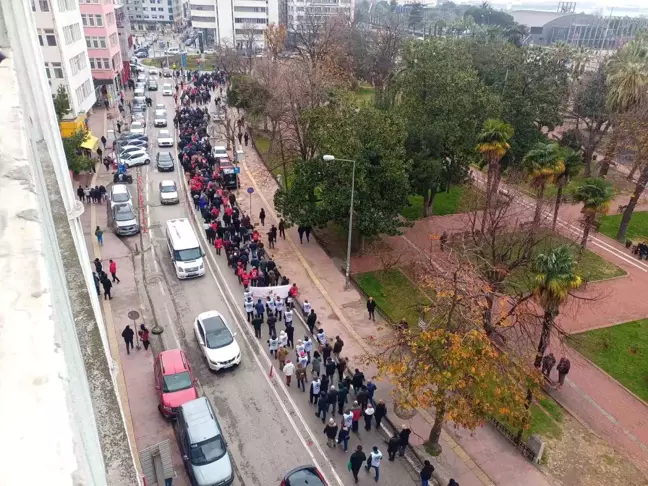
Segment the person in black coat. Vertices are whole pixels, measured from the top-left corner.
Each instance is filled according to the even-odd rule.
[[[317,316],[314,310],[315,309],[311,309],[310,313],[307,318],[307,324],[309,328],[311,334],[313,334],[313,330],[317,321]]]
[[[127,351],[127,354],[130,354],[130,350],[134,349],[133,348],[133,339],[135,334],[133,330],[131,329],[129,325],[127,325],[124,329],[121,335],[125,342]]]
[[[387,411],[386,406],[383,400],[379,400],[375,408],[375,412],[374,415],[376,423],[376,428],[380,430],[380,425],[383,418],[387,415]]]
[[[367,459],[365,454],[362,449],[362,445],[358,445],[355,452],[351,455],[349,461],[352,473],[356,484],[358,483],[358,473],[361,468],[364,464]]]
[[[366,304],[368,312],[369,318],[369,320],[373,320],[375,323],[375,311],[376,303],[373,298],[374,297],[369,297]]]
[[[430,462],[429,460],[425,460],[424,465],[420,472],[420,476],[422,484],[422,486],[429,486],[429,482],[432,477],[432,474],[434,470],[434,468]]]
[[[409,443],[409,439],[411,431],[407,425],[402,425],[401,430],[399,433],[400,440],[399,449],[399,456],[404,456],[407,447]]]
[[[388,460],[390,461],[394,461],[399,447],[400,442],[400,438],[398,434],[394,434],[390,439],[388,443],[388,449],[387,447],[388,456]]]
[[[352,383],[355,395],[356,394],[357,395],[363,385],[365,379],[364,375],[359,369],[355,369],[355,372],[352,379]]]
[[[111,292],[112,282],[111,284],[110,278],[109,280],[105,274],[101,281],[104,291],[104,300],[111,299],[112,299]]]

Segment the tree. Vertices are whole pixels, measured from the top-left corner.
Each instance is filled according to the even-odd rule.
[[[411,30],[415,30],[419,27],[423,20],[423,7],[421,3],[415,3],[410,6],[408,21],[408,26]]]
[[[242,32],[243,36],[242,39],[238,44],[239,49],[247,59],[246,68],[246,73],[251,73],[253,66],[253,60],[258,48],[259,35],[257,33],[256,25],[252,23],[245,23],[242,27]]]
[[[68,93],[66,88],[64,85],[60,85],[57,90],[57,92],[53,100],[54,107],[57,119],[60,122],[66,114],[67,115],[71,110],[70,103]]]
[[[534,365],[537,369],[541,367],[542,359],[550,341],[551,332],[555,326],[555,320],[559,314],[560,307],[567,301],[571,291],[580,287],[582,283],[581,277],[576,274],[574,259],[570,250],[567,246],[561,246],[552,250],[548,253],[544,253],[537,256],[533,267],[535,274],[535,282],[534,293],[538,302],[544,311],[541,333]]]
[[[414,192],[423,196],[425,215],[429,214],[433,204],[435,194],[452,183],[461,183],[466,175],[468,163],[474,158],[474,147],[479,127],[489,115],[496,115],[499,109],[498,100],[478,79],[465,48],[460,42],[443,39],[432,39],[424,43],[407,43],[402,52],[401,71],[394,75],[388,90],[389,97],[386,104],[391,106],[405,122],[407,129],[406,151],[408,159],[413,161],[409,177]]]
[[[489,119],[484,122],[482,130],[477,139],[477,149],[484,157],[488,165],[485,203],[484,214],[482,220],[482,232],[484,228],[491,209],[497,201],[499,184],[501,175],[500,168],[500,162],[510,147],[509,142],[514,133],[511,126],[497,119]]]
[[[88,136],[88,132],[85,130],[79,130],[68,137],[62,137],[63,146],[68,166],[69,169],[76,174],[89,170],[94,166],[94,161],[88,157],[85,156],[81,146]]]
[[[564,189],[571,179],[577,175],[583,167],[582,160],[582,154],[579,149],[578,151],[568,147],[563,147],[562,160],[563,160],[564,168],[561,172],[556,174],[554,181],[557,187],[556,200],[555,198],[554,211],[552,225],[552,230],[555,231],[560,207],[562,202]]]
[[[285,26],[278,24],[271,23],[267,27],[265,31],[266,46],[271,55],[271,59],[274,61],[278,58],[279,54],[284,50],[287,31]]]
[[[310,144],[318,148],[319,154],[332,154],[337,157],[356,161],[354,218],[356,227],[361,237],[374,237],[380,234],[397,234],[402,223],[399,214],[409,192],[407,177],[408,166],[403,147],[406,132],[401,121],[393,115],[369,106],[356,107],[348,96],[333,99],[329,105],[307,110],[302,115],[308,128],[306,135]],[[324,225],[331,221],[343,225],[348,222],[352,171],[352,163],[338,161],[326,162],[320,157],[293,162],[295,176],[289,191],[279,191],[275,196],[275,205],[284,218],[296,224]]]
[[[269,92],[257,80],[249,76],[241,75],[237,75],[230,77],[231,85],[228,94],[228,104],[238,109],[244,110],[249,117],[256,118],[265,114],[267,105],[269,98]]]
[[[559,145],[556,143],[545,144],[541,143],[535,146],[525,157],[523,161],[525,169],[529,176],[531,186],[536,189],[536,205],[533,222],[536,227],[539,223],[541,218],[544,193],[547,184],[555,180],[555,178],[565,172],[565,165],[562,157],[563,155]]]
[[[611,183],[603,179],[595,178],[588,178],[581,182],[574,190],[572,196],[575,202],[583,203],[583,207],[581,211],[583,215],[583,233],[581,243],[582,250],[586,249],[590,229],[595,226],[597,217],[607,213],[609,209],[610,203],[614,196],[614,191]]]

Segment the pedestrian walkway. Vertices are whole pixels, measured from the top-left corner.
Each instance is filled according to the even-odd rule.
[[[86,209],[81,218],[90,255],[101,260],[104,271],[108,272],[109,258],[117,263],[117,274],[121,283],[114,283],[111,292],[113,299],[108,301],[101,298],[110,346],[110,352],[118,371],[117,380],[130,439],[138,468],[141,474],[139,452],[151,446],[168,439],[171,443],[173,466],[177,476],[174,480],[174,486],[183,486],[189,484],[184,472],[183,462],[177,446],[172,427],[157,410],[157,399],[153,378],[153,361],[152,348],[135,350],[128,354],[121,334],[126,325],[134,326],[133,321],[129,319],[128,313],[133,310],[143,314],[139,298],[132,256],[133,249],[112,233],[107,226],[108,220],[108,202],[98,204],[86,204]],[[95,134],[106,133],[104,110],[96,110],[89,122],[89,128]],[[100,164],[97,164],[97,171],[92,180],[92,185],[102,185],[109,187],[113,175]],[[103,246],[99,246],[94,230],[98,226],[104,230]],[[152,323],[146,322],[147,327],[152,328]],[[144,321],[140,318],[137,322],[137,326]]]
[[[344,276],[320,245],[313,239],[300,245],[295,227],[286,231],[287,239],[278,241],[275,249],[268,251],[278,263],[282,274],[286,274],[300,287],[300,300],[309,299],[329,336],[340,335],[345,342],[343,354],[351,359],[351,367],[362,367],[368,377],[374,376],[376,371],[360,365],[357,358],[372,351],[371,343],[390,331],[386,323],[379,318],[375,324],[367,319],[365,300],[355,288],[344,292]],[[506,486],[519,485],[522,481],[528,486],[544,486],[549,484],[540,472],[517,453],[509,442],[485,426],[475,437],[467,439],[468,434],[442,434],[443,454],[435,460],[435,465],[457,480],[463,486],[488,485],[495,484]],[[260,224],[258,216],[262,207],[267,215],[264,229],[269,230],[270,225],[278,222],[272,201],[278,186],[252,147],[244,147],[245,157],[241,172],[241,189],[238,199],[242,210],[252,216],[253,222]],[[426,411],[422,411],[408,422],[413,431],[412,442],[417,446],[428,437],[434,418]],[[390,411],[390,417],[398,427],[403,421],[394,416],[389,384],[385,381],[378,383],[377,397],[385,400]],[[467,452],[468,443],[479,445],[473,448],[471,457]],[[246,191],[247,187],[253,187],[255,191],[250,198]]]

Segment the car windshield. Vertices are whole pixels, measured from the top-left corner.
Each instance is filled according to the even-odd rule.
[[[226,451],[225,443],[220,435],[219,435],[205,441],[191,445],[190,454],[190,460],[192,464],[197,466],[209,464],[219,459],[225,455]]]
[[[115,220],[120,222],[134,220],[135,216],[131,210],[127,207],[125,208],[119,208],[115,210],[114,217]]]
[[[233,336],[220,316],[213,316],[207,318],[202,321],[205,330],[207,347],[211,349],[216,349],[224,347],[232,343],[233,341]]]
[[[131,125],[131,129],[139,129],[143,128],[141,122],[133,122]]]
[[[194,385],[192,383],[191,377],[188,372],[184,372],[171,375],[167,375],[163,377],[163,391],[169,393],[187,389]]]
[[[112,201],[115,202],[126,202],[129,200],[129,196],[128,193],[115,193],[117,194],[113,194]]]
[[[176,261],[189,261],[196,260],[202,257],[202,252],[200,248],[191,248],[193,249],[178,250],[174,251],[174,256]]]
[[[162,163],[171,164],[172,162],[172,158],[170,154],[168,153],[159,153],[158,156],[158,162]]]
[[[176,188],[175,185],[162,185],[160,190],[162,191],[160,192],[167,193],[176,192]]]
[[[169,131],[163,130],[162,129],[159,133],[159,137],[162,138],[166,138],[170,137],[170,135]]]

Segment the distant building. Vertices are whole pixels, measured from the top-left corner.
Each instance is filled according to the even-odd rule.
[[[285,25],[289,33],[299,29],[308,24],[315,25],[322,23],[329,18],[342,15],[347,17],[352,20],[353,18],[355,6],[355,0],[280,0],[280,10],[282,13],[281,23]]]
[[[124,6],[122,5],[115,5],[115,14],[117,26],[117,30],[123,65],[122,76],[122,82],[125,84],[131,76],[130,69],[130,60],[132,59],[133,51],[133,37],[130,22]]]
[[[166,28],[178,29],[185,24],[185,19],[183,5],[183,0],[124,0],[127,12],[131,25],[134,30],[145,31],[157,31]]]
[[[623,45],[633,38],[639,31],[648,27],[648,19],[641,18],[602,16],[579,13],[568,13],[526,10],[515,10],[508,12],[517,23],[527,26],[530,32],[530,37],[526,40],[526,44],[547,45],[559,42],[564,42],[571,45],[603,50],[615,49]]]
[[[60,86],[65,86],[69,98],[71,111],[70,115],[74,117],[90,110],[96,100],[95,92],[82,25],[81,14],[74,0],[53,2],[47,0],[31,1],[32,9],[36,23],[37,35],[44,61],[44,65],[52,95],[55,96]]]

